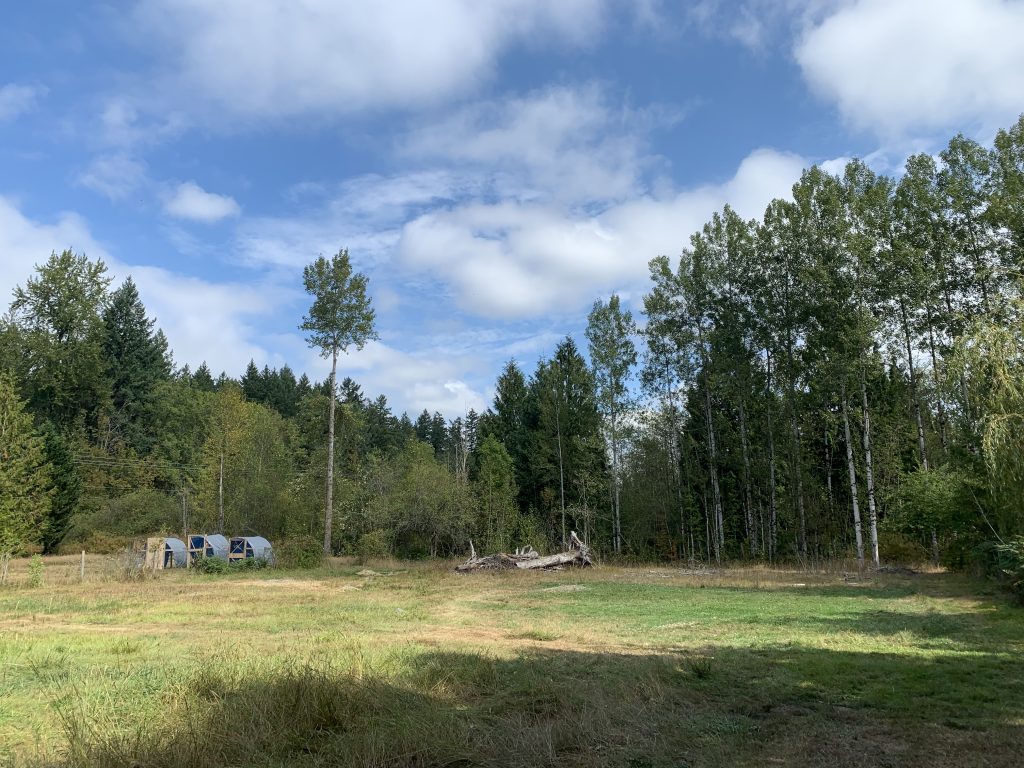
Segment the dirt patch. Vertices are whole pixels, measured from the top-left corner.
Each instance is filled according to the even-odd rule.
[[[577,592],[584,591],[588,589],[586,586],[577,584],[564,584],[566,585],[561,585],[544,588],[539,591],[548,592]]]

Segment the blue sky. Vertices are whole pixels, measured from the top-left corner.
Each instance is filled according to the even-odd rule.
[[[342,360],[340,369],[400,411],[440,410],[450,417],[489,404],[495,377],[506,359],[516,358],[528,372],[566,333],[581,337],[592,301],[616,290],[638,314],[650,257],[680,252],[695,229],[725,203],[754,218],[813,162],[839,169],[845,157],[862,156],[880,171],[895,173],[911,151],[936,151],[957,131],[986,142],[1024,110],[1024,4],[1018,0],[636,0],[375,0],[147,0],[101,4],[39,0],[6,7],[0,35],[0,291],[6,298],[51,251],[68,247],[105,260],[118,281],[130,273],[172,344],[176,362],[240,375],[249,359],[323,377],[328,369],[296,329],[309,303],[301,288],[301,267],[317,256],[348,247],[356,267],[369,275],[381,339]]]

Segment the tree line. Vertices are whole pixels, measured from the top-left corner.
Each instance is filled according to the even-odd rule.
[[[130,278],[114,291],[104,264],[69,251],[52,255],[16,293],[0,324],[0,425],[6,448],[0,471],[0,551],[113,541],[160,530],[219,529],[322,542],[333,551],[412,556],[449,555],[464,551],[471,537],[479,550],[561,546],[573,529],[608,555],[705,562],[737,558],[810,562],[851,555],[863,562],[929,558],[959,567],[1011,550],[1024,528],[1024,352],[1021,285],[1024,248],[1024,117],[987,147],[958,135],[938,155],[912,155],[897,179],[878,174],[856,159],[837,175],[816,166],[805,171],[787,199],[772,200],[759,220],[745,220],[728,206],[711,218],[675,259],[660,255],[650,262],[651,285],[636,320],[616,296],[594,302],[582,348],[569,335],[529,372],[510,360],[497,379],[492,407],[450,420],[439,414],[395,415],[384,397],[367,396],[351,378],[337,379],[338,356],[374,337],[365,277],[352,272],[346,251],[308,266],[303,280],[314,301],[301,326],[333,365],[327,382],[251,363],[239,378],[174,364],[165,338],[150,319]]]

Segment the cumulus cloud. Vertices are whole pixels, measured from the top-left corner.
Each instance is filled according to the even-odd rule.
[[[833,12],[811,26],[796,47],[796,57],[807,81],[818,94],[834,103],[850,124],[883,134],[886,138],[901,137],[914,131],[946,131],[966,125],[988,130],[1013,121],[1024,107],[1024,45],[1024,4],[1007,0],[960,0],[938,3],[933,0],[857,0]]]
[[[5,310],[15,287],[23,284],[38,264],[44,263],[52,252],[71,248],[92,258],[110,262],[110,256],[106,249],[93,237],[85,220],[77,214],[69,212],[60,213],[52,223],[35,222],[23,215],[16,201],[0,195],[0,251],[3,267],[0,271],[0,310]]]
[[[0,294],[9,298],[15,286],[24,284],[38,265],[45,262],[51,252],[69,248],[92,259],[103,259],[111,275],[120,280],[130,274],[135,279],[149,314],[155,316],[168,338],[178,364],[188,363],[194,367],[203,360],[231,371],[241,371],[249,359],[268,360],[270,353],[252,339],[259,338],[250,320],[268,314],[274,309],[268,296],[279,302],[287,299],[278,288],[210,281],[174,273],[162,268],[130,265],[118,259],[93,236],[86,221],[75,213],[60,213],[52,223],[37,221],[24,215],[14,201],[0,196],[0,251],[3,255],[3,268],[0,272]],[[0,305],[6,306],[7,298]]]
[[[608,0],[489,0],[438,0],[428,3],[392,0],[367,3],[356,0],[275,0],[257,3],[235,0],[212,3],[189,0],[145,0],[135,16],[137,27],[170,58],[168,80],[190,104],[217,108],[219,114],[271,119],[301,114],[345,114],[365,109],[416,106],[466,92],[488,77],[498,58],[514,44],[549,39],[576,44],[587,42],[599,30]]]
[[[35,109],[40,99],[46,94],[47,90],[42,87],[10,83],[0,87],[0,122],[12,120]]]
[[[165,202],[164,211],[172,217],[205,223],[214,223],[228,217],[237,216],[241,213],[240,205],[231,197],[208,192],[193,181],[189,181],[179,185]]]
[[[560,311],[576,312],[596,296],[613,290],[640,289],[646,282],[648,260],[659,254],[677,254],[714,211],[728,203],[746,218],[758,217],[772,197],[785,196],[807,162],[797,156],[762,148],[743,160],[733,177],[724,183],[697,187],[664,197],[644,196],[611,206],[596,216],[579,216],[557,207],[511,201],[492,204],[472,203],[426,214],[406,224],[398,247],[402,261],[409,267],[443,277],[454,287],[462,308],[486,317],[518,318]]]

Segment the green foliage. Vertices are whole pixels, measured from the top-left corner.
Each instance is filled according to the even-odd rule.
[[[308,333],[307,340],[310,346],[318,348],[324,358],[344,352],[351,346],[361,350],[366,342],[376,337],[374,329],[374,313],[366,292],[368,280],[365,275],[353,272],[347,249],[343,249],[329,259],[322,256],[304,269],[303,276],[305,291],[315,298],[308,315],[304,319],[300,328]]]
[[[230,568],[228,561],[221,558],[203,556],[195,559],[190,566],[195,572],[204,574],[219,575],[228,573]]]
[[[43,431],[45,456],[52,469],[53,492],[50,501],[50,507],[43,530],[42,542],[44,553],[49,554],[56,552],[70,527],[73,513],[77,511],[82,484],[67,441],[50,422],[44,425]]]
[[[51,467],[46,459],[44,442],[33,430],[31,416],[25,411],[25,405],[18,396],[13,379],[5,373],[0,372],[0,556],[18,553],[41,539],[47,515],[50,511],[52,498]]]
[[[73,541],[80,541],[95,530],[122,536],[147,536],[181,530],[181,513],[178,499],[152,488],[144,488],[107,500],[92,514],[79,516],[68,538]]]
[[[22,351],[16,370],[31,410],[35,415],[52,420],[62,432],[80,428],[96,430],[99,413],[110,397],[110,384],[106,377],[102,349],[104,330],[101,314],[108,301],[107,289],[110,282],[104,262],[89,260],[68,250],[58,254],[54,253],[24,285],[16,288],[9,315],[10,331],[16,335]]]
[[[362,561],[389,558],[392,554],[393,539],[394,535],[390,530],[382,529],[376,529],[360,535],[355,548],[356,554]]]
[[[1020,601],[1024,602],[1024,536],[1017,536],[994,547],[995,561],[995,569],[1006,585]]]
[[[43,586],[44,580],[45,565],[41,555],[36,554],[31,557],[29,564],[29,574],[28,583],[29,587],[36,588]]]
[[[317,539],[310,536],[295,536],[274,541],[274,552],[277,565],[284,568],[309,569],[320,567],[324,563],[325,559],[321,543]]]

